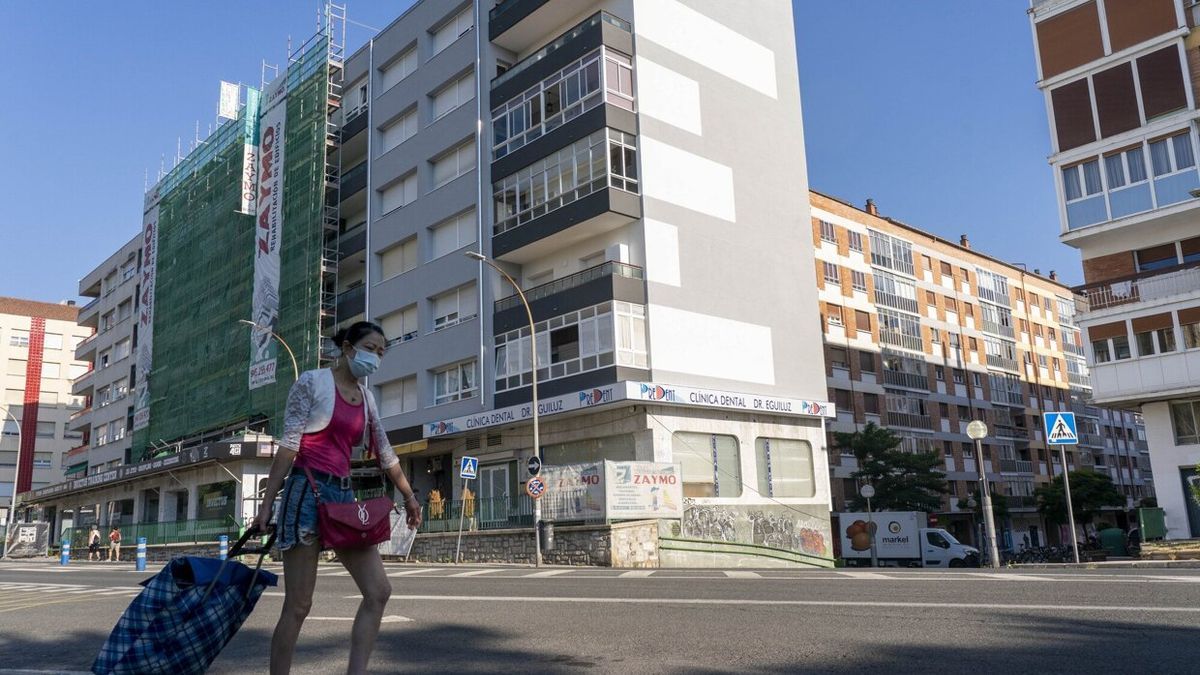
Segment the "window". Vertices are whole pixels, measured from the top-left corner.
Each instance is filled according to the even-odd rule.
[[[417,175],[415,171],[404,178],[381,190],[380,195],[380,204],[381,212],[385,214],[415,201],[417,197]]]
[[[963,370],[956,368],[952,369],[952,374],[953,382],[957,384],[965,384],[965,374]]]
[[[1082,163],[1062,168],[1065,198],[1069,202],[1074,201],[1100,193],[1102,189],[1100,177],[1100,169],[1098,160],[1093,159]]]
[[[938,381],[944,381],[944,366],[935,366],[935,379]]]
[[[455,365],[434,372],[434,383],[435,387],[434,400],[434,405],[472,398],[477,394],[477,381],[476,377],[477,361],[470,361],[465,363]]]
[[[1200,347],[1200,312],[1193,310],[1180,310],[1178,314],[1181,331],[1183,335],[1184,344],[1186,349],[1192,349]]]
[[[851,397],[851,393],[847,390],[837,389],[833,389],[835,409],[840,412],[845,412],[853,414],[854,408]]]
[[[1155,178],[1196,166],[1192,150],[1190,133],[1184,133],[1154,141],[1149,144],[1152,169]]]
[[[129,394],[129,382],[128,378],[122,378],[115,381],[112,386],[113,396],[114,401],[123,398]]]
[[[919,318],[880,307],[878,309],[880,332],[880,341],[884,344],[892,345],[918,351],[923,351],[923,343],[921,335]]]
[[[916,314],[919,310],[916,287],[913,281],[882,270],[874,270],[874,298],[876,303],[889,307],[910,312]],[[927,291],[927,300],[933,295]]]
[[[871,260],[873,264],[912,276],[914,274],[912,248],[911,243],[874,230],[868,230],[872,248]]]
[[[432,160],[434,189],[446,184],[458,177],[474,169],[476,165],[475,146],[473,140],[461,144]]]
[[[137,270],[136,260],[131,259],[120,267],[119,273],[120,275],[120,279],[122,283],[134,277]]]
[[[467,102],[473,100],[475,93],[475,79],[473,70],[451,82],[433,94],[432,109],[432,120],[437,120]]]
[[[36,427],[36,436],[42,438],[53,438],[55,435],[55,430],[56,424],[53,422],[48,422],[38,421]]]
[[[830,347],[829,350],[830,365],[835,368],[848,369],[849,367],[847,352],[846,348],[838,347]]]
[[[829,242],[836,244],[837,242],[836,227],[831,223],[823,220],[819,220],[820,232],[820,239]]]
[[[856,330],[869,333],[871,330],[870,313],[860,310],[855,310]]]
[[[477,228],[476,223],[475,210],[470,210],[459,214],[436,225],[431,230],[431,245],[430,258],[434,259],[448,254],[476,241]]]
[[[842,307],[837,305],[829,304],[826,307],[826,318],[828,326],[844,326],[843,318]]]
[[[940,272],[941,276],[953,278],[953,272],[952,267],[950,263],[945,261],[940,261]]]
[[[1200,443],[1200,432],[1197,425],[1197,410],[1200,401],[1174,402],[1170,407],[1176,445],[1195,444]]]
[[[859,351],[860,370],[863,372],[868,372],[873,373],[877,372],[875,355],[873,352],[863,351]]]
[[[835,264],[827,261],[823,261],[824,276],[824,280],[829,283],[840,284],[839,267]]]
[[[432,298],[433,331],[437,331],[473,318],[477,315],[477,305],[476,288],[474,284],[469,284]]]
[[[119,322],[130,318],[132,314],[132,300],[128,300],[119,304],[117,310],[117,321]]]
[[[22,329],[12,329],[9,339],[9,345],[15,347],[22,347],[27,348],[29,344],[29,331]]]
[[[368,84],[362,84],[358,90],[358,109],[366,108],[369,102],[368,88]]]
[[[863,252],[863,242],[861,233],[854,231],[848,231],[849,250]]]
[[[60,364],[55,362],[43,362],[41,376],[44,379],[57,379],[60,375]]]
[[[448,20],[435,30],[432,37],[431,52],[431,57],[439,53],[455,42],[469,31],[473,26],[472,4]]]
[[[494,234],[498,235],[608,186],[633,191],[637,190],[635,137],[615,130],[603,129],[494,183],[493,190],[495,217]],[[610,165],[610,160],[620,158],[620,164]]]
[[[1173,330],[1169,328],[1161,328],[1143,332],[1135,333],[1135,337],[1138,347],[1139,356],[1144,356],[1175,351],[1176,347]]]
[[[389,345],[401,343],[416,338],[418,334],[418,320],[417,307],[415,304],[381,317],[380,324],[389,338]]]
[[[381,91],[386,91],[415,71],[417,67],[417,47],[413,45],[407,49],[397,58],[380,68],[380,76],[379,87]]]
[[[417,133],[417,110],[413,108],[393,121],[381,127],[381,150],[378,155],[386,153],[412,137]]]
[[[972,373],[972,377],[973,385],[978,388],[982,386],[981,373]]]
[[[63,347],[63,337],[61,334],[51,333],[45,333],[43,340],[43,348],[49,350],[61,350]],[[124,316],[128,318],[128,313]],[[127,305],[131,303],[124,303]]]
[[[864,407],[864,412],[867,414],[872,414],[876,415],[880,414],[879,399],[878,394],[870,393],[863,393]]]
[[[114,353],[113,357],[114,361],[119,361],[130,356],[131,352],[131,340],[127,338],[117,342],[114,346]]]
[[[722,497],[739,497],[742,493],[739,446],[736,436],[678,431],[672,435],[672,458],[682,464],[684,498]]]
[[[1135,251],[1135,258],[1138,272],[1145,272],[1170,268],[1179,265],[1175,243],[1168,244],[1145,248]]]
[[[588,307],[537,323],[538,375],[540,382],[609,367],[615,363],[645,369],[648,363],[644,306],[621,302],[614,302]],[[531,369],[529,328],[525,327],[495,337],[496,391],[505,391],[529,385],[532,380]]]
[[[110,311],[102,316],[100,322],[101,328],[101,332],[105,332],[111,329],[115,324],[115,311]]]
[[[805,441],[799,440],[758,437],[755,442],[757,464],[758,490],[761,495],[772,497],[796,497],[801,498],[814,497],[816,488],[811,444]]]
[[[95,399],[95,403],[97,407],[103,407],[107,405],[111,402],[111,389],[108,385],[104,387],[101,387],[96,390]]]
[[[1145,181],[1147,177],[1143,150],[1141,146],[1105,156],[1105,171],[1109,190],[1114,190],[1129,185]]]
[[[855,290],[865,292],[867,291],[866,278],[865,273],[857,270],[852,270],[852,288]]]
[[[390,247],[380,253],[380,280],[388,280],[413,269],[417,266],[418,256],[418,240],[414,235],[405,241]]]
[[[379,387],[380,415],[385,417],[414,411],[418,408],[417,381],[415,375],[400,380],[387,383]]]
[[[550,132],[585,112],[607,102],[629,110],[634,109],[632,60],[627,55],[602,47],[569,64],[492,111],[493,159],[499,159]],[[601,63],[604,67],[602,76]]]
[[[28,360],[20,359],[10,359],[7,364],[7,374],[12,375],[24,376],[26,373]]]

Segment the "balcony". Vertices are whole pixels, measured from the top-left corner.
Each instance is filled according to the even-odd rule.
[[[1152,401],[1162,401],[1177,397],[1192,396],[1200,391],[1200,350],[1192,349],[1095,364],[1091,369],[1094,403],[1105,406],[1131,407]]]
[[[1071,343],[1064,343],[1062,345],[1062,350],[1066,353],[1082,357],[1086,357],[1086,353],[1082,345],[1078,345]]]
[[[100,333],[93,333],[78,344],[75,351],[75,359],[81,361],[93,361],[95,357],[96,340]]]
[[[1068,380],[1070,384],[1086,387],[1091,387],[1091,376],[1077,373],[1068,372]]]
[[[367,234],[365,224],[362,223],[341,234],[338,238],[338,248],[337,259],[339,262],[349,257],[365,250]]]
[[[1029,440],[1029,434],[1028,429],[1021,427],[997,424],[995,426],[994,433],[996,437],[1003,438],[1027,441]]]
[[[367,176],[367,162],[364,161],[342,173],[340,180],[339,195],[340,200],[344,201],[359,192],[366,186]]]
[[[886,416],[888,427],[900,427],[916,429],[923,429],[932,430],[933,426],[929,415],[901,412],[887,411]]]
[[[595,4],[584,0],[501,0],[489,12],[489,40],[500,47],[516,53],[523,53],[535,46],[554,30],[581,14]],[[545,48],[534,55],[544,57],[543,51],[554,51]]]
[[[875,303],[880,305],[909,312],[915,314],[920,312],[918,302],[914,299],[908,298],[881,290],[877,287],[874,292]]]
[[[575,310],[613,300],[617,300],[644,305],[646,301],[643,269],[639,267],[614,261],[610,261],[524,291],[535,321],[542,321]],[[514,294],[494,302],[494,333],[499,334],[528,325],[528,318],[518,295]]]
[[[923,343],[922,338],[918,335],[911,335],[899,331],[889,330],[880,328],[880,342],[883,344],[894,346],[919,352],[923,352]]]
[[[98,309],[101,298],[97,297],[79,309],[76,322],[78,325],[85,326],[95,329],[98,324]]]
[[[336,300],[335,323],[339,324],[361,314],[365,311],[365,285],[360,285],[338,294]]]
[[[1019,372],[1019,367],[1016,360],[992,354],[987,354],[987,363],[989,367],[993,367],[1015,372]]]
[[[77,396],[86,396],[91,395],[93,389],[95,369],[91,369],[72,380],[71,394]]]
[[[982,331],[988,333],[1009,338],[1014,338],[1015,336],[1013,328],[987,319],[982,319]]]
[[[1037,504],[1036,497],[1032,496],[1016,495],[1006,495],[1005,497],[1009,510],[1028,510],[1037,508]]]
[[[1187,267],[1171,269],[1155,273],[1146,273],[1113,281],[1107,281],[1074,289],[1084,297],[1087,311],[1091,313],[1141,302],[1159,301],[1189,296],[1194,297],[1200,294],[1200,265],[1192,265]],[[1083,318],[1094,319],[1099,317],[1089,316]]]
[[[364,104],[356,108],[346,111],[345,118],[343,124],[340,130],[340,139],[343,144],[355,136],[367,127],[368,111],[368,106]]]
[[[1000,473],[1013,473],[1034,474],[1033,463],[1027,460],[1009,459],[1001,458],[999,461]]]
[[[885,368],[882,372],[884,384],[925,391],[929,391],[928,377],[924,375]]]
[[[1084,432],[1080,432],[1078,435],[1079,445],[1082,446],[1098,448],[1104,448],[1104,443],[1102,437],[1097,434]]]

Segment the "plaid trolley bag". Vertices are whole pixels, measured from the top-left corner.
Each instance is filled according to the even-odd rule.
[[[263,558],[274,542],[274,533],[264,547],[251,549],[244,546],[255,532],[249,529],[231,548],[225,561],[213,558],[191,557],[175,558],[153,577],[142,582],[144,588],[120,618],[91,668],[94,674],[165,674],[178,675],[204,673],[249,615],[266,587],[277,585],[277,575],[261,570]],[[253,569],[232,559],[243,554],[259,555],[257,564]]]

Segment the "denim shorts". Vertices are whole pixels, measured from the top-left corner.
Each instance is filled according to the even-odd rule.
[[[280,551],[285,551],[298,544],[305,545],[313,545],[319,542],[317,502],[305,474],[301,471],[288,476],[283,485],[275,523],[277,536],[277,545]],[[318,479],[315,481],[322,501],[329,503],[348,503],[356,500],[353,491]]]

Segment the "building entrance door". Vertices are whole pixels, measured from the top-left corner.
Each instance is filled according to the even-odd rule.
[[[1200,506],[1193,492],[1192,488],[1200,484],[1200,477],[1195,468],[1180,468],[1180,470],[1184,493],[1183,497],[1187,508],[1187,515],[1191,538],[1200,537]]]
[[[506,463],[487,466],[481,466],[479,470],[479,512],[481,522],[494,522],[508,520],[509,498],[509,465]]]

